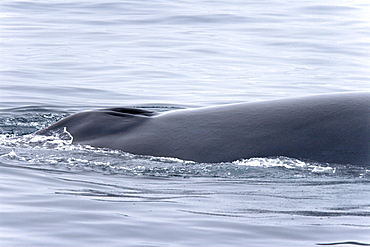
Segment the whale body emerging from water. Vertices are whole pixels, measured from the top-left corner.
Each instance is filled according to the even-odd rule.
[[[64,128],[73,136],[73,142],[98,147],[116,149],[135,154],[177,158],[199,162],[211,163],[216,162],[229,162],[244,158],[285,156],[298,159],[341,164],[350,164],[364,166],[370,166],[370,93],[340,93],[248,103],[242,103],[193,109],[174,110],[159,114],[155,112],[133,108],[119,108],[103,109],[77,113],[66,118],[45,129],[35,132],[41,135],[49,135],[54,131]]]

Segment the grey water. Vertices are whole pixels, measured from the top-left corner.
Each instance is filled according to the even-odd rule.
[[[283,157],[245,159],[227,163],[205,164],[165,157],[140,156],[119,151],[72,144],[60,136],[36,137],[32,133],[76,112],[103,107],[130,106],[160,111],[242,102],[248,102],[325,93],[357,91],[370,91],[370,3],[364,0],[342,1],[291,1],[287,0],[255,1],[226,0],[205,1],[156,0],[152,1],[26,1],[1,1],[0,9],[0,246],[316,246],[339,243],[344,247],[370,243],[370,172],[368,168],[348,165],[322,164]]]

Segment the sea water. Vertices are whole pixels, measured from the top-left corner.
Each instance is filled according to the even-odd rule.
[[[94,108],[131,106],[163,112],[171,110],[240,102],[249,102],[315,94],[370,90],[370,3],[361,0],[347,1],[241,1],[237,0],[193,1],[166,0],[142,1],[1,1],[0,9],[0,246],[315,246],[338,243],[348,246],[370,243],[370,169],[346,165],[323,164],[292,159],[288,157],[254,158],[225,163],[205,164],[165,157],[140,156],[119,151],[72,144],[69,139],[61,136],[37,137],[33,133],[73,113]]]

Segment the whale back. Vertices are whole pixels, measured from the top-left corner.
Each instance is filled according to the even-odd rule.
[[[36,134],[43,135],[49,135],[58,130],[66,128],[66,129],[73,137],[73,142],[84,142],[95,139],[105,137],[119,133],[123,133],[128,132],[136,128],[146,121],[150,116],[154,116],[156,113],[152,111],[134,108],[110,108],[106,109],[103,109],[78,113],[70,116],[52,125],[45,129],[36,132]]]
[[[370,165],[370,93],[345,93],[344,94],[326,95],[258,102],[169,111],[161,114],[150,111],[132,108],[114,108],[83,112],[68,117],[44,130],[37,132],[37,134],[48,134],[54,130],[64,128],[73,136],[73,141],[78,143],[121,150],[129,153],[157,156],[173,157],[207,163],[235,161],[243,158],[285,156],[294,158],[333,163],[350,164],[365,166]]]
[[[191,110],[182,110],[165,113],[157,119],[167,123],[167,131],[160,134],[165,141],[161,141],[161,148],[150,151],[155,155],[164,156],[164,149],[171,156],[203,162],[213,162],[232,161],[244,158],[282,156],[324,162],[363,165],[370,165],[370,93],[343,93],[278,100],[210,107]]]

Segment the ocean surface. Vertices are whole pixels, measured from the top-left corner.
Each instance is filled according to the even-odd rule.
[[[138,107],[162,112],[172,110],[241,102],[249,102],[324,93],[370,91],[370,2],[366,0],[340,1],[241,0],[189,1],[174,0],[132,1],[26,1],[0,1],[0,246],[287,246],[320,246],[324,244],[346,246],[370,245],[370,172],[368,168],[345,165],[311,163],[286,157],[254,158],[225,163],[207,164],[162,157],[140,156],[119,151],[72,144],[59,136],[37,137],[33,133],[73,113],[91,109],[109,107]]]

